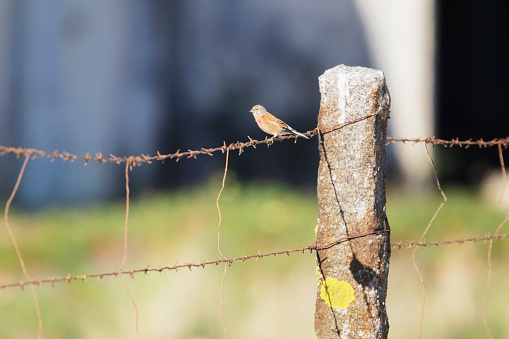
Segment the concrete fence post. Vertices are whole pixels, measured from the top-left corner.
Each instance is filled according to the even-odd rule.
[[[385,182],[386,178],[386,161],[385,146],[390,103],[390,97],[383,72],[372,69],[340,65],[326,71],[319,79],[321,102],[318,119],[320,160],[318,174],[318,185],[319,223],[317,229],[317,272],[319,283],[317,290],[315,317],[315,339],[338,338],[387,338],[389,326],[385,303],[387,291],[390,253],[390,230],[385,212],[386,198]]]

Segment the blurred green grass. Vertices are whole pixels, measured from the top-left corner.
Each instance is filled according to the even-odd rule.
[[[115,271],[122,264],[125,206],[124,200],[112,203],[79,208],[57,207],[33,213],[12,209],[9,218],[30,275],[39,278]],[[308,338],[312,336],[316,279],[314,275],[315,255],[307,253],[234,263],[228,269],[225,280],[224,311],[230,338]],[[174,191],[145,193],[131,200],[129,219],[127,269],[164,266],[218,259],[216,230],[219,218],[215,202],[222,182],[220,174],[201,187],[182,188]],[[316,192],[271,182],[240,183],[230,174],[219,202],[222,216],[221,231],[221,250],[229,258],[309,245],[315,240],[314,230],[317,222],[317,205]],[[220,291],[224,265],[216,267],[135,276],[126,282],[139,310],[141,336],[148,338],[214,338],[223,336],[220,309]],[[416,257],[427,287],[427,297],[423,328],[423,338],[486,337],[480,316],[480,307],[487,277],[487,244],[479,243],[418,249]],[[95,280],[39,286],[36,291],[41,305],[44,338],[136,338],[134,309],[119,278],[105,278],[99,282]],[[504,213],[484,201],[474,190],[460,187],[445,187],[448,199],[426,236],[427,241],[467,238],[492,233],[504,218]],[[417,337],[422,301],[421,285],[411,260],[412,250],[393,250],[387,301],[392,338]],[[438,192],[411,194],[389,189],[387,212],[392,231],[391,241],[418,240],[443,199]],[[38,329],[30,290],[1,289],[0,308],[0,338],[33,338]],[[509,308],[500,300],[509,300],[509,293],[505,287],[509,272],[505,259],[509,251],[508,240],[497,240],[493,250],[493,276],[486,309],[490,328],[494,337],[502,337],[509,329],[505,315]],[[8,283],[24,280],[8,233],[4,226],[0,231],[0,283]]]

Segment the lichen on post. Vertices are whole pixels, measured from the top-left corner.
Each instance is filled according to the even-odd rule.
[[[326,71],[319,77],[321,104],[318,118],[320,163],[318,173],[318,185],[319,223],[317,229],[317,267],[318,281],[315,316],[315,337],[319,339],[332,338],[387,338],[389,326],[385,305],[390,255],[390,230],[385,212],[386,196],[385,188],[386,174],[385,164],[386,160],[385,147],[390,99],[383,72],[372,69],[340,65]]]

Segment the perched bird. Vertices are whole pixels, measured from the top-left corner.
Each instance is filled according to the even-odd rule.
[[[250,111],[253,115],[257,123],[261,130],[265,132],[274,136],[285,135],[297,135],[309,139],[309,137],[297,131],[292,128],[287,124],[281,120],[275,117],[267,111],[263,106],[259,105],[255,105]]]

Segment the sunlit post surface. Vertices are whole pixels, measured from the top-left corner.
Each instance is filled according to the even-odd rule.
[[[386,198],[385,184],[386,180],[386,159],[385,146],[390,104],[390,97],[383,72],[372,69],[340,65],[326,71],[319,79],[321,98],[320,112],[318,117],[320,161],[318,175],[319,224],[317,228],[317,245],[321,248],[327,244],[334,244],[317,252],[317,268],[318,282],[315,316],[315,338],[387,338],[389,326],[385,303],[387,291],[390,251],[390,231],[385,212]],[[341,239],[349,240],[337,243]]]

